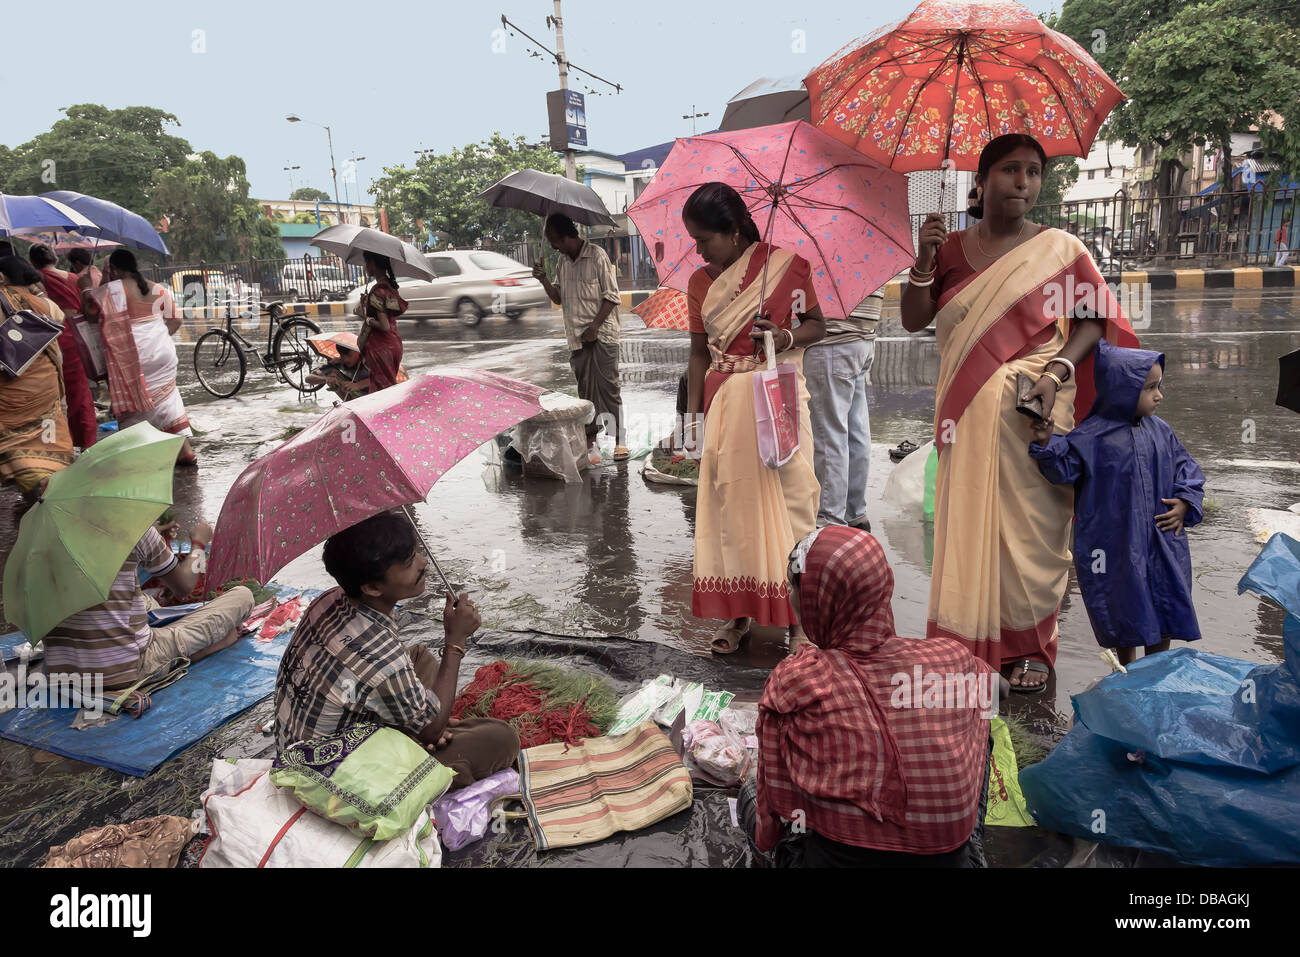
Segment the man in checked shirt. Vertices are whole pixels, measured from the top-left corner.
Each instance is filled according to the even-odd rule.
[[[421,644],[402,645],[392,613],[397,602],[423,594],[429,560],[417,551],[415,530],[401,512],[376,515],[327,539],[322,556],[326,569],[340,585],[323,593],[311,604],[282,657],[275,692],[277,746],[280,751],[297,742],[336,733],[357,721],[374,721],[403,731],[429,749],[438,761],[455,772],[452,787],[463,787],[512,765],[520,748],[517,733],[505,722],[487,718],[456,719],[449,717],[466,643],[481,624],[478,611],[464,592],[457,601],[447,591],[444,612],[445,643],[441,660]]]

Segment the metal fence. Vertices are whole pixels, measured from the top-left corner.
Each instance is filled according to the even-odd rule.
[[[1294,186],[1266,188],[1261,182],[1252,187],[1226,192],[1215,186],[1196,196],[1129,196],[1123,190],[1114,197],[1034,207],[1028,216],[1031,220],[1074,233],[1088,246],[1103,272],[1126,269],[1217,268],[1273,265],[1279,248],[1275,238],[1284,218],[1293,218],[1300,193]],[[969,225],[964,214],[949,214],[950,226]],[[926,213],[913,214],[914,226],[919,226]],[[1294,246],[1293,233],[1287,232],[1288,245]]]

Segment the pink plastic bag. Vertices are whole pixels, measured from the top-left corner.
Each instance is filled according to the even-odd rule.
[[[759,453],[764,466],[775,469],[787,463],[800,448],[799,400],[797,367],[792,363],[776,364],[774,341],[771,332],[764,332],[764,350],[767,357],[767,367],[754,373],[754,392]]]

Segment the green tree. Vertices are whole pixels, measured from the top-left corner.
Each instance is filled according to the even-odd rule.
[[[294,215],[290,221],[292,224],[315,224],[317,220],[313,212],[299,212]]]
[[[542,219],[534,214],[488,206],[477,195],[511,172],[529,168],[561,174],[560,158],[548,148],[529,145],[522,136],[509,139],[496,132],[488,139],[447,153],[422,155],[413,167],[389,167],[372,185],[378,204],[388,210],[390,228],[393,232],[419,235],[431,230],[445,232],[455,246],[471,245],[479,240],[492,241],[541,237]]]
[[[321,190],[310,187],[299,187],[290,194],[289,199],[299,201],[319,201],[324,202],[332,200],[329,194]]]
[[[1249,13],[1238,0],[1217,0],[1183,7],[1170,20],[1144,32],[1129,52],[1122,71],[1122,87],[1130,98],[1127,108],[1112,119],[1113,131],[1129,145],[1156,144],[1158,160],[1175,163],[1195,145],[1218,147],[1224,184],[1231,182],[1231,134],[1255,126],[1266,128],[1272,111],[1300,100],[1300,69],[1295,65],[1293,53],[1300,42],[1300,37],[1289,24]],[[1171,249],[1177,220],[1171,198],[1161,214],[1166,249]]]
[[[153,184],[153,203],[155,208],[169,219],[168,245],[177,260],[228,261],[249,258],[282,258],[284,254],[277,224],[263,217],[257,203],[250,198],[245,163],[237,156],[219,157],[211,151],[187,157],[177,168],[156,173]]]
[[[35,194],[58,189],[68,189],[106,199],[153,220],[150,190],[154,171],[171,169],[181,164],[193,150],[187,141],[168,132],[169,127],[181,125],[174,115],[152,107],[129,107],[115,110],[96,104],[81,104],[63,108],[64,117],[56,121],[49,130],[0,156],[0,173],[5,193]]]

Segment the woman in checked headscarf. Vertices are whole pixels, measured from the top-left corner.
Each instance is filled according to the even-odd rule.
[[[764,688],[757,727],[760,749],[757,778],[742,790],[741,808],[759,852],[776,851],[775,863],[789,863],[796,843],[806,866],[983,866],[982,825],[988,780],[989,717],[997,702],[997,678],[988,665],[949,638],[907,639],[896,636],[890,604],[894,579],[880,544],[869,533],[846,526],[826,526],[803,539],[791,554],[788,573],[791,596],[811,644],[777,666]],[[783,822],[797,822],[806,836],[795,843]],[[929,694],[914,686],[919,678]]]

